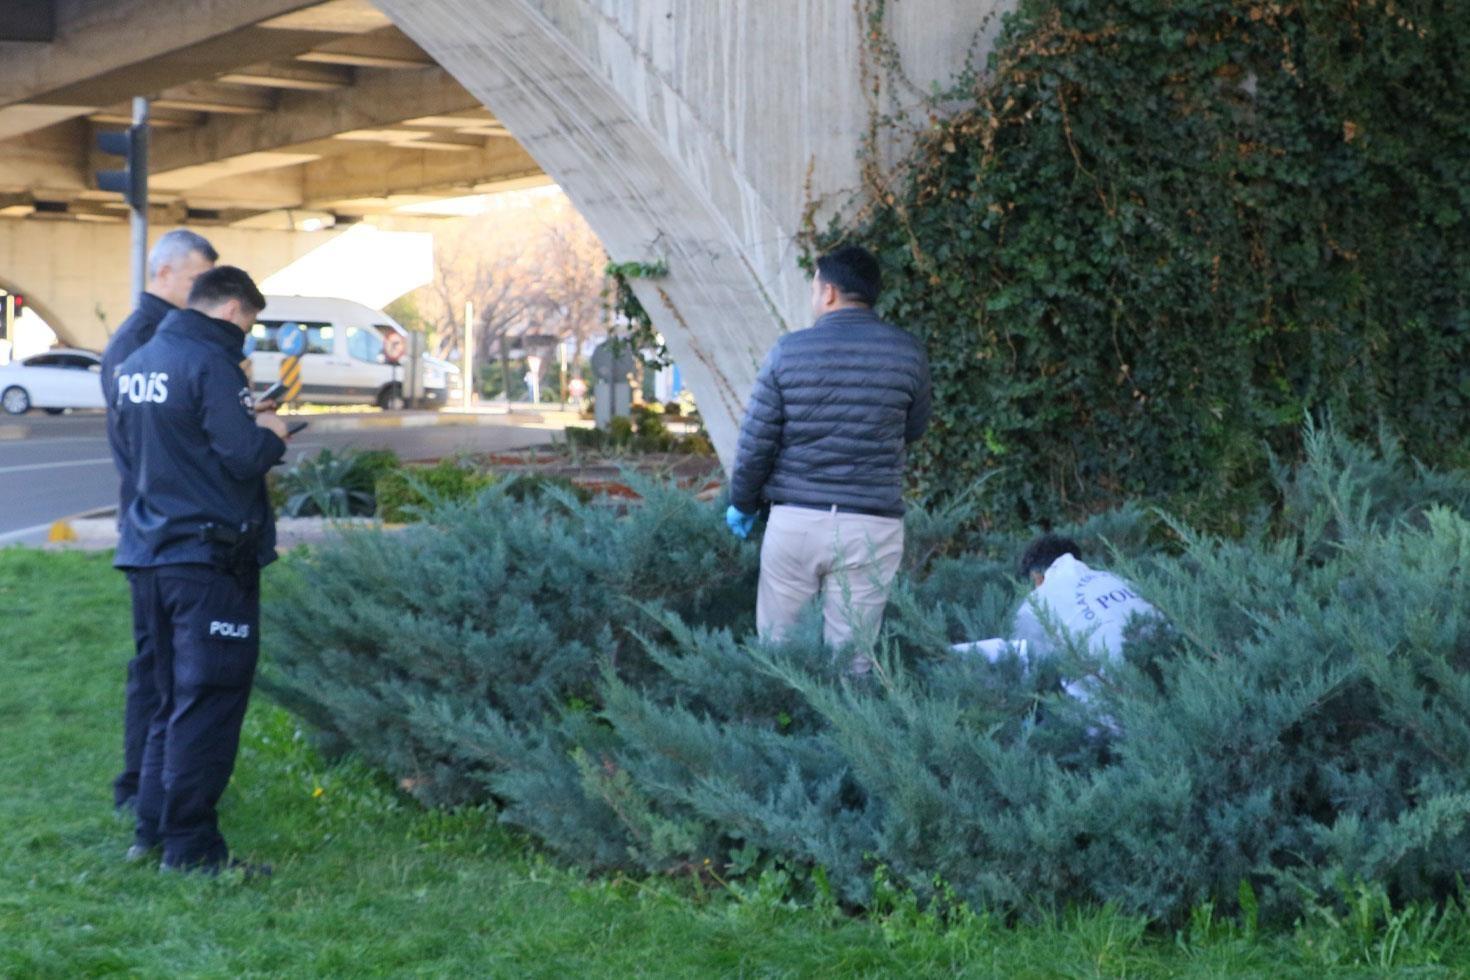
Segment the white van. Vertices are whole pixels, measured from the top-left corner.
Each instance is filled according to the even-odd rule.
[[[283,356],[276,342],[280,329],[288,324],[298,324],[308,337],[301,365],[301,401],[328,404],[374,404],[384,408],[402,408],[405,365],[390,364],[384,353],[388,336],[395,333],[407,340],[407,331],[386,314],[350,300],[323,297],[267,296],[267,304],[250,333],[253,384],[259,392],[277,381]],[[445,361],[423,356],[421,370],[425,400],[439,407],[461,394],[460,369]]]

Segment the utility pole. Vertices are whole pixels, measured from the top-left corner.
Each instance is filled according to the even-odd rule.
[[[137,161],[130,161],[130,165],[138,168],[136,200],[131,202],[132,294],[135,298],[143,293],[146,283],[146,258],[148,246],[148,135],[150,120],[150,103],[147,97],[134,97],[133,102],[133,129],[139,133],[137,156]]]
[[[561,338],[558,345],[559,365],[559,390],[562,411],[566,409],[567,403],[568,369],[568,342],[566,338]]]
[[[464,360],[464,378],[463,391],[464,409],[468,411],[472,406],[472,394],[476,386],[476,380],[473,373],[474,317],[474,309],[472,301],[467,301],[465,305],[464,320],[465,325],[463,350]]]

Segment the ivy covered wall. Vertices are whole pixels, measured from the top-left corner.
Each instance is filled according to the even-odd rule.
[[[1385,424],[1416,454],[1441,463],[1465,443],[1470,368],[1470,3],[1431,0],[1256,3],[1222,0],[1020,0],[989,59],[947,90],[926,94],[927,117],[914,155],[895,168],[881,158],[914,116],[875,105],[862,206],[855,217],[813,235],[813,247],[858,240],[879,251],[888,285],[881,312],[925,339],[933,362],[939,416],[914,458],[917,491],[950,496],[987,472],[1002,515],[1044,521],[1139,496],[1207,515],[1250,496],[1266,477],[1268,449],[1294,454],[1304,415],[1331,413],[1346,430],[1369,434]],[[902,91],[902,69],[884,41],[885,3],[869,1],[874,90]]]

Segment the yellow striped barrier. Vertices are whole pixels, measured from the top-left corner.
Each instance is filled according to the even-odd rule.
[[[286,389],[280,400],[281,404],[294,400],[300,394],[302,387],[302,372],[301,357],[297,356],[283,358],[281,363],[279,381]]]

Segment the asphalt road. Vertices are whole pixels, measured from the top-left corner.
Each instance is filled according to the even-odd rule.
[[[31,431],[24,440],[0,440],[0,545],[41,543],[54,520],[116,504],[117,478],[110,458],[102,414],[81,414],[52,418],[33,413],[23,419]],[[551,431],[502,423],[492,425],[429,427],[312,434],[310,429],[294,439],[286,461],[326,448],[389,448],[406,460],[435,459],[461,451],[506,452],[550,442]]]

